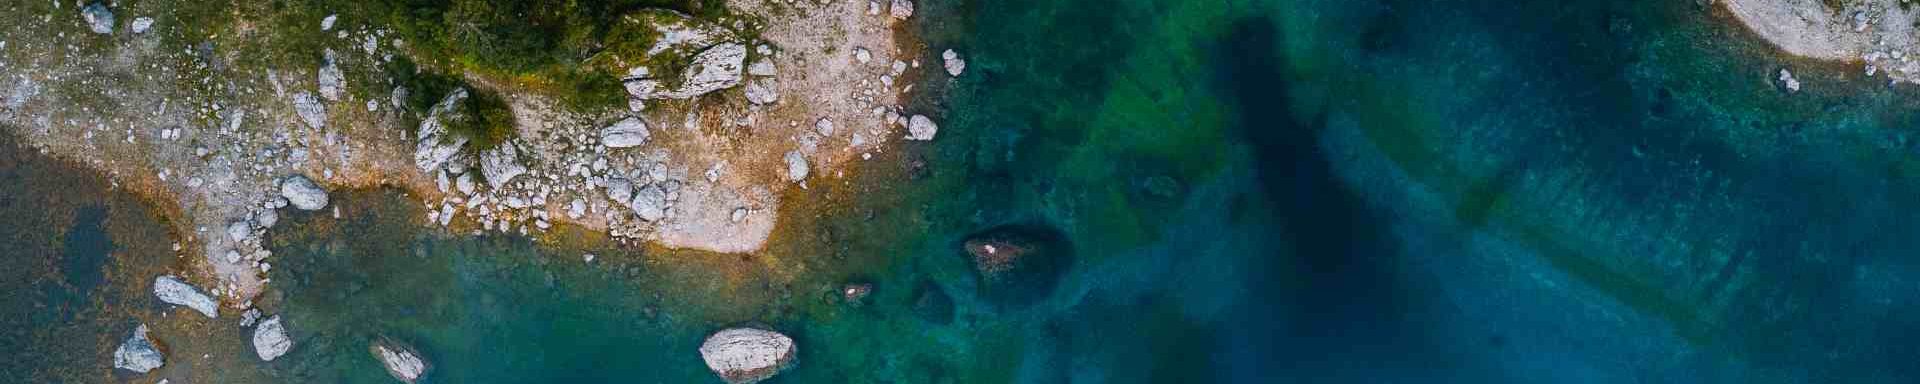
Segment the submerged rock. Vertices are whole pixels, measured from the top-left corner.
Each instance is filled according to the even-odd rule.
[[[81,11],[83,17],[92,32],[103,34],[112,34],[115,23],[115,17],[112,12],[108,9],[104,3],[95,3],[84,7]]]
[[[252,343],[259,358],[265,361],[271,361],[287,353],[293,347],[293,342],[288,336],[278,314],[260,322],[252,337]]]
[[[957,77],[963,73],[966,67],[966,63],[957,52],[951,49],[947,49],[942,53],[943,63],[943,67],[950,76]]]
[[[114,367],[120,369],[141,373],[145,373],[164,365],[164,356],[148,337],[149,328],[144,324],[140,324],[135,330],[131,337],[124,341],[114,352]]]
[[[646,123],[637,117],[627,117],[601,130],[601,141],[607,148],[625,148],[643,145],[650,137]]]
[[[326,207],[329,202],[329,198],[325,190],[303,175],[291,175],[281,185],[281,196],[287,199],[294,208],[310,211],[319,210]]]
[[[865,304],[865,299],[870,296],[873,290],[873,285],[870,283],[854,283],[843,286],[840,291],[843,300],[848,304],[854,306],[861,306]]]
[[[218,305],[215,300],[198,289],[182,281],[176,277],[168,275],[155,277],[153,289],[154,294],[163,302],[175,305],[186,306],[210,318],[217,318],[217,311]]]
[[[792,339],[777,332],[752,328],[729,328],[718,332],[708,337],[699,349],[703,360],[710,369],[728,383],[737,384],[753,383],[773,377],[793,363],[796,349]]]
[[[1072,246],[1061,232],[1050,226],[1035,224],[1011,224],[991,228],[966,237],[962,245],[965,254],[973,264],[977,276],[980,280],[979,290],[982,297],[1001,305],[1026,305],[1040,300],[1050,295],[1060,277],[1073,263]]]
[[[930,280],[923,280],[916,287],[912,293],[912,310],[915,315],[923,320],[936,324],[946,324],[952,322],[954,307],[951,297],[938,285]]]
[[[387,338],[383,338],[371,344],[369,350],[383,365],[389,374],[396,379],[408,383],[415,383],[431,369],[431,365],[426,362],[416,350],[409,346]]]

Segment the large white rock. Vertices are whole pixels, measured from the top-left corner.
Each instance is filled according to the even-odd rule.
[[[509,142],[500,144],[495,148],[481,153],[481,171],[487,182],[493,189],[500,190],[511,181],[527,172],[527,168],[519,163],[516,146]]]
[[[467,89],[461,88],[451,92],[431,109],[427,118],[423,120],[416,133],[416,148],[414,156],[415,165],[423,171],[431,172],[437,171],[450,160],[459,154],[460,149],[466,145],[470,139],[461,135],[457,135],[449,133],[443,120],[451,114],[468,95]]]
[[[124,341],[114,352],[114,367],[139,373],[145,373],[164,365],[164,356],[148,337],[149,328],[145,324],[141,324],[135,330],[131,337]]]
[[[154,294],[163,302],[175,305],[186,306],[210,318],[217,318],[217,310],[218,306],[216,301],[196,288],[173,276],[164,275],[155,278],[153,289]]]
[[[951,76],[958,77],[963,73],[966,67],[966,63],[957,52],[951,49],[947,49],[942,54],[944,68]]]
[[[776,332],[752,328],[730,328],[718,332],[707,338],[699,349],[703,360],[710,369],[728,383],[737,384],[753,383],[773,377],[793,363],[796,350],[793,340],[787,336]]]
[[[937,133],[938,127],[931,119],[923,115],[914,115],[909,118],[908,130],[909,128],[909,140],[925,141],[932,140]]]
[[[380,361],[391,376],[406,383],[415,383],[431,369],[430,365],[412,348],[390,340],[381,340],[373,343],[369,348],[371,353]]]
[[[106,6],[104,2],[98,2],[82,8],[81,12],[84,20],[88,24],[91,31],[100,34],[112,34],[115,23],[115,18],[113,14]]]
[[[302,91],[292,95],[292,101],[294,105],[296,113],[307,126],[316,129],[321,129],[325,128],[327,113],[325,107],[318,98],[307,92]]]
[[[650,137],[646,123],[637,117],[627,117],[606,128],[601,131],[601,143],[610,148],[625,148],[643,145]]]
[[[780,96],[778,89],[778,84],[776,80],[772,78],[756,78],[748,81],[744,89],[745,96],[749,102],[759,105],[764,105],[778,103]]]
[[[252,343],[259,358],[265,361],[271,361],[287,353],[293,347],[293,341],[289,338],[279,316],[275,315],[259,323],[252,338]]]
[[[642,99],[687,99],[740,85],[745,70],[746,46],[735,43],[721,43],[696,54],[685,72],[685,77],[678,89],[667,89],[656,79],[640,77],[626,80],[625,87],[631,96]]]
[[[282,197],[286,198],[292,206],[298,209],[311,211],[325,208],[329,202],[327,192],[309,179],[302,175],[291,175],[281,185],[280,191]]]
[[[665,215],[667,194],[658,183],[648,185],[636,192],[632,199],[630,206],[641,219],[651,222],[661,220]]]
[[[136,34],[143,34],[150,30],[155,20],[150,17],[138,17],[131,22],[130,27],[131,31]]]

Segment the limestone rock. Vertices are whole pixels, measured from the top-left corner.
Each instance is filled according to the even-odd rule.
[[[648,185],[635,193],[630,206],[641,219],[651,222],[661,220],[665,215],[667,192],[657,183]]]
[[[83,18],[88,25],[91,31],[100,34],[112,34],[115,23],[115,17],[111,11],[107,8],[105,3],[95,3],[84,7],[81,11]]]
[[[636,117],[627,117],[606,128],[601,131],[601,142],[609,148],[625,148],[638,146],[644,144],[650,136],[646,122]]]
[[[150,17],[138,17],[131,22],[130,27],[131,31],[136,34],[143,34],[150,30],[155,20]]]
[[[957,52],[951,49],[947,49],[942,54],[944,68],[950,76],[957,77],[963,73],[966,67],[966,63]]]
[[[414,348],[393,340],[383,338],[371,344],[369,350],[383,365],[389,374],[396,379],[408,383],[415,383],[429,371],[431,367]]]
[[[336,53],[330,48],[324,50],[322,67],[319,69],[317,82],[321,97],[329,101],[338,101],[344,88],[344,76],[337,64]]]
[[[708,337],[699,349],[702,358],[710,370],[727,382],[733,384],[754,383],[773,377],[793,363],[796,350],[794,342],[790,337],[773,331],[751,328],[729,328],[718,332]]]
[[[157,348],[148,336],[149,329],[144,323],[135,328],[135,332],[114,351],[114,367],[139,373],[145,373],[164,365],[164,356]]]
[[[776,80],[769,78],[759,78],[748,81],[744,89],[745,95],[749,102],[759,105],[765,105],[777,103],[780,97]]]
[[[643,99],[688,99],[723,89],[731,88],[740,84],[745,70],[746,46],[735,43],[722,43],[706,49],[695,56],[685,72],[686,76],[678,89],[669,90],[664,88],[659,80],[640,76],[633,77],[624,81],[626,89],[632,97]]]
[[[1782,84],[1790,93],[1799,91],[1801,87],[1801,83],[1797,80],[1789,70],[1784,68],[1779,71],[1778,79]]]
[[[788,167],[788,180],[796,182],[803,180],[808,176],[809,170],[809,165],[806,158],[798,151],[790,151],[785,155],[784,159]]]
[[[296,113],[306,125],[314,129],[325,129],[327,113],[325,107],[318,98],[307,92],[302,91],[292,95],[292,101],[294,105]]]
[[[326,207],[330,201],[326,191],[309,179],[301,175],[294,175],[288,177],[281,185],[280,191],[282,196],[288,200],[292,206],[298,209],[310,211],[318,210]]]
[[[914,115],[909,118],[908,130],[909,128],[909,140],[925,141],[932,140],[937,133],[938,127],[931,119],[923,115]]]
[[[271,361],[287,353],[293,347],[293,342],[288,336],[279,316],[275,315],[260,322],[252,337],[252,343],[259,358],[265,361]]]
[[[511,142],[499,144],[496,148],[481,153],[481,171],[487,182],[493,189],[500,190],[511,181],[527,172],[527,168],[519,163],[517,147]]]
[[[198,289],[182,281],[176,277],[168,275],[164,275],[155,278],[153,290],[155,295],[163,302],[175,305],[185,306],[195,310],[210,318],[218,318],[217,310],[218,305],[215,300]]]
[[[450,114],[457,113],[456,108],[468,95],[467,89],[461,88],[451,92],[431,109],[427,118],[423,120],[416,134],[416,149],[414,155],[415,164],[423,171],[436,171],[457,155],[461,149],[469,142],[469,138],[449,132],[444,120],[451,118]]]

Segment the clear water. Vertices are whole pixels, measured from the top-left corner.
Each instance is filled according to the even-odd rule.
[[[694,350],[707,332],[750,323],[795,336],[800,363],[770,382],[998,383],[1003,382],[1463,382],[1902,383],[1920,379],[1909,360],[1920,353],[1920,273],[1913,131],[1916,91],[1856,77],[1857,69],[1779,57],[1717,10],[1683,2],[1049,0],[925,2],[915,30],[936,50],[952,47],[969,57],[968,74],[953,82],[930,81],[915,110],[940,110],[941,138],[860,168],[861,187],[799,198],[769,249],[746,256],[603,246],[584,234],[576,246],[542,247],[520,238],[454,236],[422,228],[409,201],[384,190],[343,193],[344,218],[294,215],[272,233],[276,293],[261,303],[285,315],[299,346],[289,356],[251,371],[222,372],[232,382],[387,382],[365,343],[378,336],[414,343],[437,365],[430,382],[713,382]],[[965,235],[1008,223],[1053,227],[1075,255],[1050,289],[1015,303],[990,294],[959,249]],[[1766,80],[1784,66],[1815,87],[1788,96]],[[846,283],[872,283],[876,291],[863,306],[844,303],[834,292]]]

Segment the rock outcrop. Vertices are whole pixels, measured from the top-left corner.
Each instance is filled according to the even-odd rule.
[[[173,276],[164,275],[154,278],[153,293],[163,302],[175,305],[186,306],[210,318],[217,318],[217,311],[218,305],[215,300],[198,289]]]
[[[609,148],[628,148],[643,145],[650,137],[646,123],[637,117],[627,117],[601,130],[601,143]]]
[[[695,56],[685,72],[685,76],[677,89],[666,89],[665,84],[658,79],[642,76],[630,78],[624,81],[626,89],[632,97],[640,99],[688,99],[723,89],[731,88],[741,84],[744,72],[747,47],[736,43],[722,43],[706,49]]]
[[[324,209],[329,203],[329,198],[326,191],[311,180],[301,175],[292,175],[283,181],[280,188],[281,196],[287,199],[292,206],[298,209],[310,211]]]
[[[710,370],[727,382],[733,384],[754,383],[773,377],[793,363],[796,350],[793,340],[787,336],[776,332],[753,328],[729,328],[718,332],[708,337],[699,349],[702,358]]]
[[[314,129],[324,129],[326,125],[326,120],[327,114],[325,106],[321,103],[319,99],[310,93],[302,91],[292,95],[292,101],[296,113],[306,125]]]
[[[331,48],[323,50],[323,63],[318,72],[317,83],[321,97],[329,101],[339,101],[344,88],[344,74],[337,64],[337,55]]]
[[[430,371],[431,365],[413,348],[405,344],[389,339],[383,338],[371,344],[369,350],[383,365],[389,374],[396,379],[408,383],[416,383]]]
[[[468,91],[462,87],[451,92],[431,109],[427,118],[422,121],[416,133],[416,146],[414,156],[415,165],[424,172],[435,172],[455,157],[471,138],[449,132],[444,120],[452,118],[451,114],[460,113],[456,109],[468,95]]]
[[[501,143],[496,147],[480,154],[481,171],[487,182],[492,188],[497,190],[502,188],[514,179],[526,173],[528,169],[519,162],[519,155],[515,145],[511,142]]]
[[[114,367],[138,373],[145,373],[164,365],[164,356],[148,336],[149,329],[145,324],[141,324],[135,329],[133,334],[114,351]]]
[[[281,321],[280,316],[276,315],[260,322],[255,330],[252,339],[252,343],[259,358],[265,361],[271,361],[287,353],[293,347],[293,342],[289,337]]]

